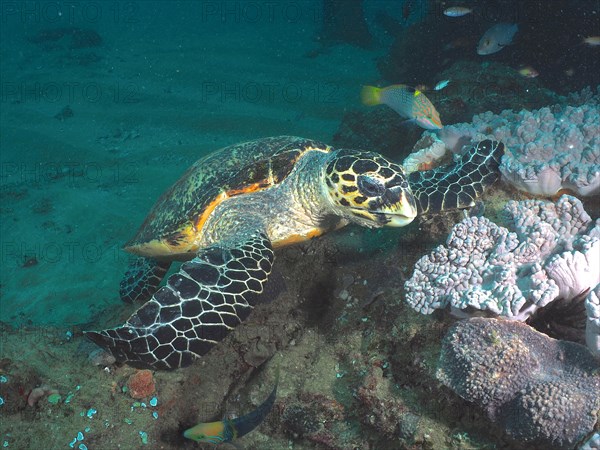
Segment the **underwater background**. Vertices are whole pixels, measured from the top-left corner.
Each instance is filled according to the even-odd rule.
[[[577,442],[523,436],[441,384],[436,375],[444,335],[456,320],[441,311],[424,316],[405,303],[405,283],[419,259],[444,242],[454,224],[464,218],[463,212],[419,218],[405,228],[369,229],[350,226],[313,241],[276,251],[276,268],[283,287],[222,342],[188,368],[171,371],[153,371],[147,392],[132,397],[138,369],[116,363],[83,336],[83,332],[122,324],[135,309],[118,298],[119,284],[130,260],[121,246],[133,237],[157,198],[194,162],[214,150],[240,142],[276,135],[305,136],[338,147],[363,148],[402,163],[426,130],[386,105],[368,106],[361,102],[361,87],[405,84],[427,94],[445,126],[471,122],[476,114],[533,111],[554,105],[570,105],[598,118],[600,74],[600,2],[596,0],[498,0],[146,1],[2,1],[0,15],[0,259],[0,446],[17,449],[138,449],[213,448],[184,439],[182,432],[197,423],[239,416],[257,408],[274,388],[276,367],[280,374],[274,408],[259,427],[238,441],[244,449],[469,449],[578,448],[598,428],[596,400],[591,428],[586,420]],[[559,193],[532,195],[502,181],[483,197],[487,217],[498,218],[507,200],[557,200]],[[591,186],[598,182],[600,134],[594,118],[585,135]],[[594,189],[577,196],[593,221],[600,215],[600,193]],[[519,27],[514,35],[492,33],[493,53],[481,53],[482,39],[496,24]],[[600,397],[597,354],[581,372],[592,379],[591,397]],[[484,118],[483,135],[493,135],[494,120]],[[519,117],[506,115],[506,122],[517,124]],[[580,336],[568,340],[586,344]]]

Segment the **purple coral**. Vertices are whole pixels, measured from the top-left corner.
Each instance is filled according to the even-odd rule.
[[[596,94],[587,99],[586,103],[576,106],[557,105],[532,111],[522,110],[519,114],[507,109],[498,115],[488,112],[474,116],[471,124],[463,123],[445,127],[440,133],[440,137],[451,147],[457,136],[468,136],[475,140],[494,139],[502,141],[508,147],[500,168],[504,178],[518,189],[537,195],[553,196],[562,189],[567,189],[584,196],[594,195],[600,193],[600,85]]]
[[[470,310],[483,310],[515,320],[526,320],[532,313],[558,298],[571,299],[600,283],[600,219],[593,222],[577,198],[564,195],[556,203],[534,200],[508,202],[502,214],[509,228],[500,227],[484,217],[471,217],[454,226],[444,246],[439,246],[429,255],[424,256],[416,263],[413,275],[405,284],[407,302],[416,310],[426,314],[449,306],[456,313],[466,313]]]
[[[600,407],[600,364],[583,346],[570,342],[554,340],[524,324],[512,321],[481,318],[475,318],[458,322],[450,329],[444,339],[437,374],[438,379],[461,397],[480,406],[494,422],[503,428],[508,435],[521,443],[526,443],[538,448],[557,449],[572,448],[592,433],[597,421],[596,413]]]

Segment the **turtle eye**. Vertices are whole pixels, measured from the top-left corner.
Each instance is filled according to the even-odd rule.
[[[383,195],[385,191],[385,186],[378,180],[369,176],[365,175],[361,175],[358,177],[357,184],[360,192],[364,195],[370,197],[375,197]]]

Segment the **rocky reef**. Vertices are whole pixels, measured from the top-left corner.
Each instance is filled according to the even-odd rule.
[[[532,200],[519,202],[511,201],[504,207],[503,216],[508,228],[500,227],[484,217],[471,217],[454,226],[445,246],[438,246],[432,253],[421,258],[416,264],[412,277],[405,283],[406,299],[413,308],[428,315],[436,309],[450,307],[455,314],[461,316],[481,311],[515,320],[526,320],[554,301],[562,299],[575,305],[583,302],[583,296],[600,282],[600,220],[592,221],[577,198],[564,195],[556,203]],[[591,348],[595,353],[599,348]],[[584,340],[582,333],[579,340]]]
[[[520,444],[524,443],[534,448],[557,449],[571,449],[591,435],[598,420],[598,411],[600,407],[600,364],[583,346],[570,342],[554,340],[522,323],[489,318],[473,318],[460,321],[451,328],[444,339],[437,373],[438,379],[461,397],[483,409],[491,420],[505,430],[508,435]]]

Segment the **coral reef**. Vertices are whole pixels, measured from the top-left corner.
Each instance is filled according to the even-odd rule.
[[[34,407],[38,402],[38,401],[44,397],[50,397],[51,395],[58,394],[59,391],[46,385],[42,385],[31,390],[31,391],[27,397],[27,403],[30,407]]]
[[[298,401],[286,406],[281,417],[284,429],[287,433],[296,438],[302,437],[326,448],[340,448],[339,444],[339,440],[336,435],[335,424],[344,417],[344,407],[339,403],[333,399],[320,395],[311,394],[305,393]]]
[[[113,355],[100,348],[96,348],[88,354],[88,359],[94,366],[98,366],[105,367],[114,364],[116,360]]]
[[[392,437],[399,435],[399,426],[404,421],[400,420],[404,413],[410,412],[408,408],[400,397],[394,392],[393,383],[391,377],[384,377],[382,368],[377,365],[372,364],[362,384],[357,391],[357,398],[368,412],[363,418],[364,423],[374,427],[385,436]]]
[[[468,217],[454,227],[445,246],[439,246],[429,255],[424,256],[416,263],[413,275],[405,284],[407,302],[416,310],[425,314],[450,306],[455,315],[463,315],[473,310],[483,310],[515,320],[526,320],[537,310],[557,299],[580,300],[580,294],[600,283],[600,219],[593,222],[577,198],[564,195],[556,203],[533,200],[508,202],[502,213],[509,229],[497,225],[483,217]]]
[[[1,412],[5,417],[12,414],[19,413],[29,406],[33,406],[35,403],[29,405],[28,400],[32,391],[35,389],[32,387],[40,384],[40,377],[34,369],[20,361],[14,361],[8,358],[2,358],[0,361],[0,399],[2,399]]]
[[[435,134],[431,133],[432,134],[424,134],[422,138],[416,143],[411,154],[403,160],[402,165],[406,172],[410,173],[421,170],[427,170],[437,165],[436,163],[446,154],[446,146],[442,141],[437,138]]]
[[[600,194],[600,86],[598,86],[596,94],[579,106],[556,105],[531,111],[523,110],[518,113],[506,109],[500,114],[488,112],[474,116],[470,124],[465,123],[448,126],[439,135],[450,147],[458,136],[468,136],[476,141],[486,138],[501,140],[507,147],[507,151],[500,167],[504,179],[519,189],[533,194],[551,196],[563,189],[567,189],[584,196]]]
[[[439,92],[430,92],[431,99],[440,113],[444,124],[450,124],[470,121],[474,115],[489,111],[499,113],[506,109],[534,109],[559,102],[560,97],[553,92],[545,88],[541,83],[534,79],[523,78],[517,71],[508,65],[497,62],[464,61],[460,60],[452,63],[450,67],[438,74],[435,80],[452,80],[448,86]]]
[[[586,332],[586,344],[591,351],[598,356],[600,356],[600,284],[597,284],[594,289],[590,291],[586,298],[585,304],[587,313]]]
[[[155,384],[152,372],[146,369],[138,370],[128,378],[127,382],[127,386],[130,396],[135,399],[140,399],[145,398],[151,395],[155,392]]]
[[[517,442],[532,445],[536,448],[559,449],[572,448],[592,433],[597,422],[597,412],[600,407],[600,363],[582,346],[575,343],[554,340],[522,323],[497,319],[473,318],[459,322],[452,327],[444,339],[437,374],[439,380],[464,399],[474,403],[484,409],[490,419],[501,427]]]
[[[592,436],[583,443],[578,449],[579,450],[598,450],[600,447],[600,432],[595,432]]]

